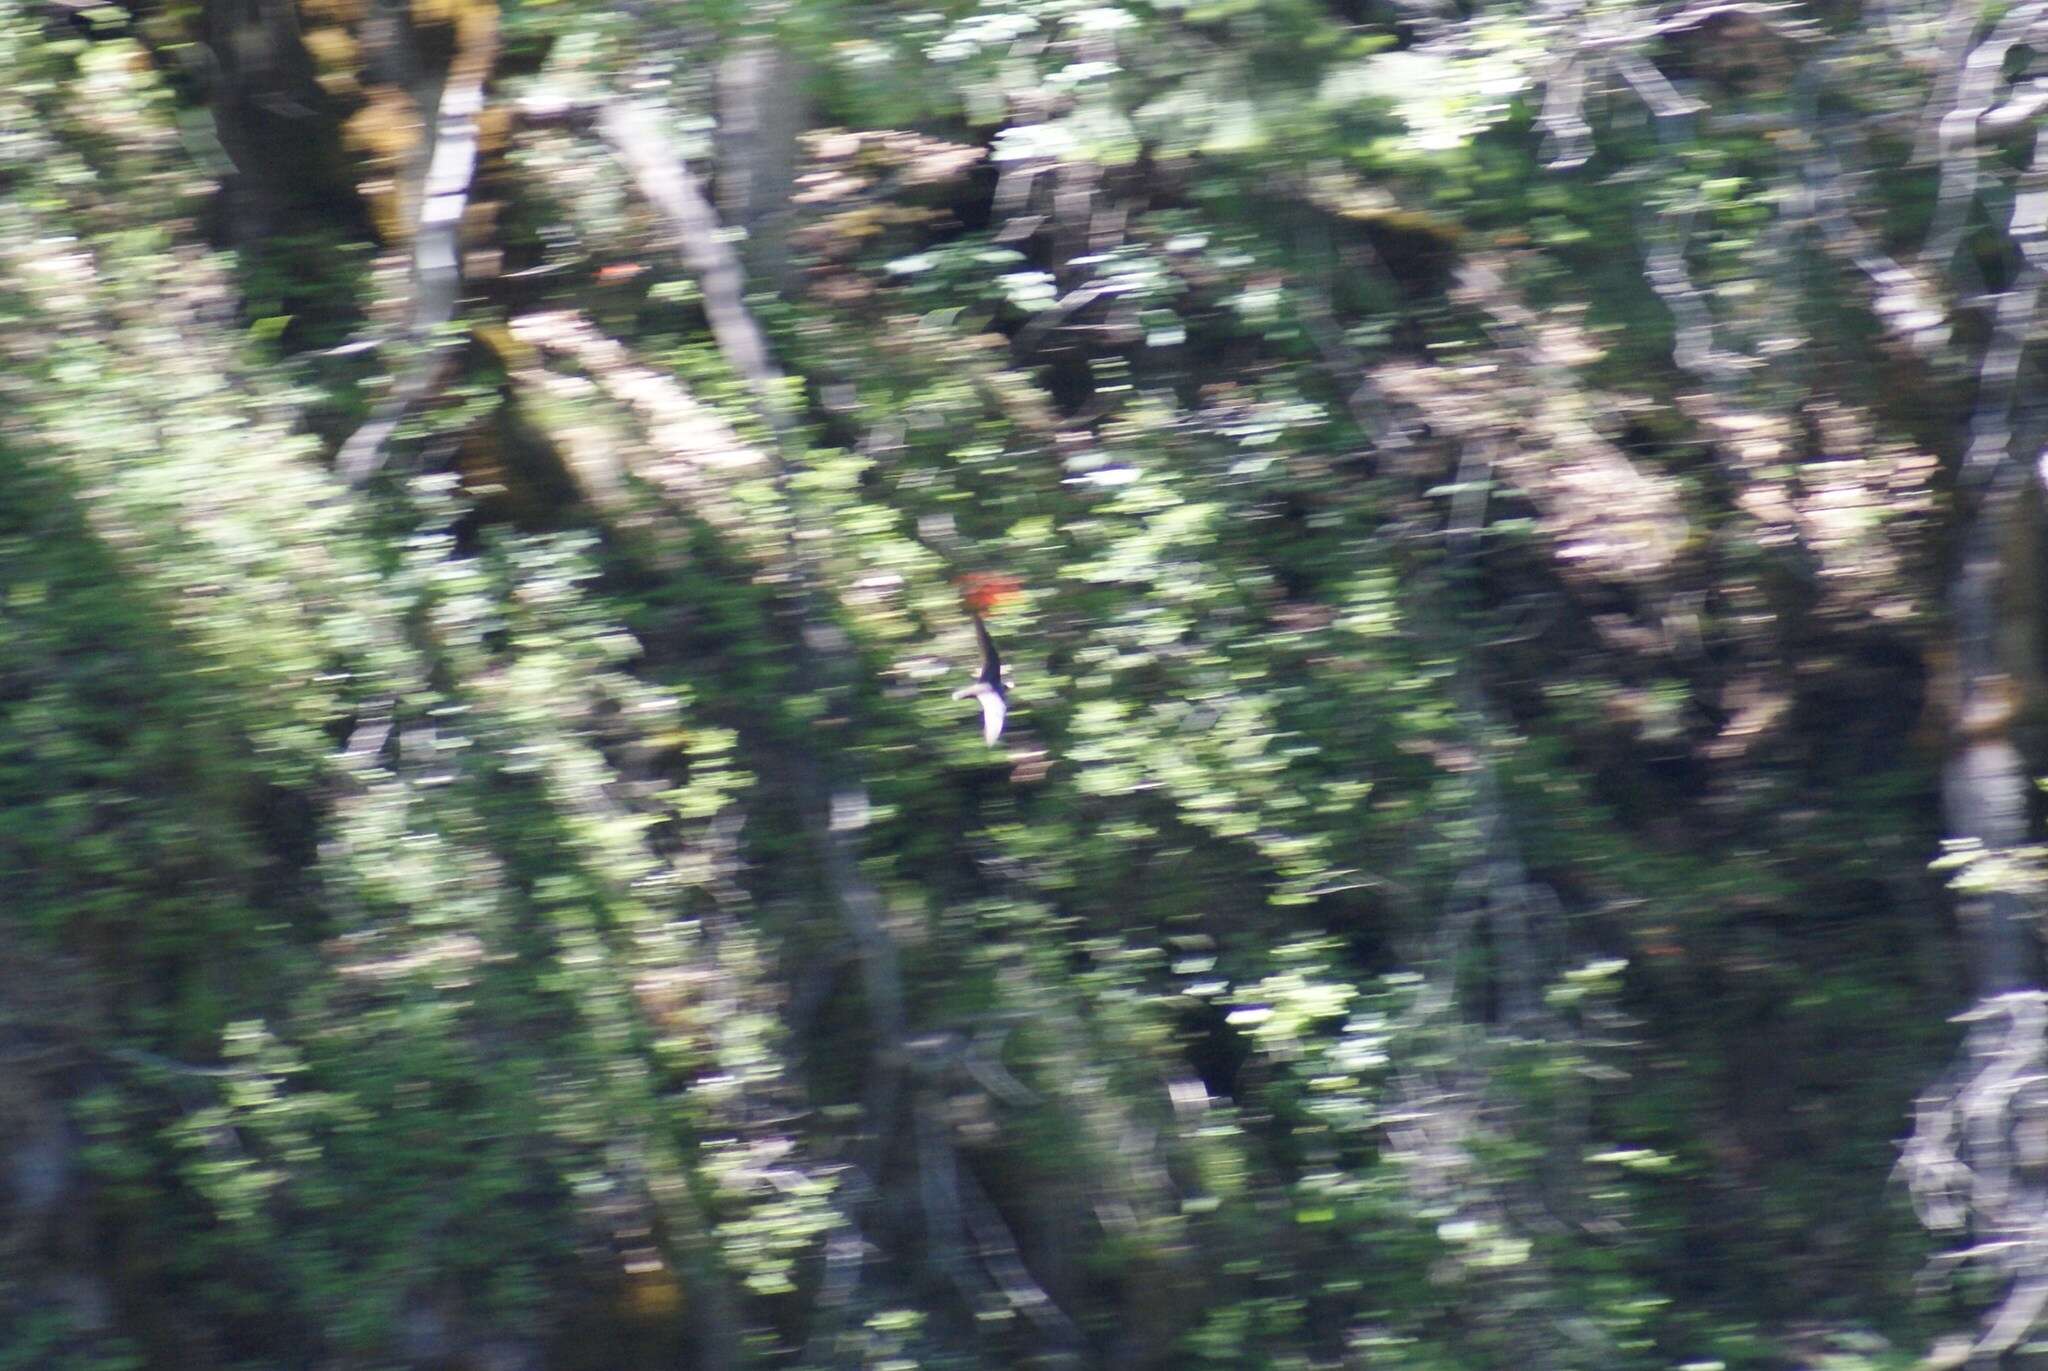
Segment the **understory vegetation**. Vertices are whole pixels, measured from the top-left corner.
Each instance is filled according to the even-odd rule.
[[[2048,246],[2046,4],[1445,4],[1348,0],[640,0],[18,0],[0,5],[0,1368],[23,1371],[1087,1366],[1556,1371],[2024,1365],[2048,1289],[2048,1063],[2040,998],[2033,776],[2044,771],[2038,299]],[[966,688],[984,666],[976,615],[1003,658],[1008,720],[992,745]]]

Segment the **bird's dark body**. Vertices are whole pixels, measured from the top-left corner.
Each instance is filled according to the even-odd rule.
[[[970,611],[983,657],[982,665],[974,684],[956,693],[955,699],[976,698],[982,708],[985,741],[992,747],[1000,738],[1007,716],[1007,700],[1002,678],[1002,666],[999,653],[981,615]]]

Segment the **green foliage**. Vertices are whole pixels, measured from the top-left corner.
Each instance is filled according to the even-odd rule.
[[[1957,404],[1883,340],[1839,261],[1779,255],[1807,174],[1793,132],[1731,126],[1663,139],[1616,93],[1587,171],[1552,174],[1538,120],[1562,31],[1514,5],[1435,45],[1387,8],[1312,0],[591,6],[508,6],[494,94],[661,92],[682,155],[711,156],[717,44],[759,37],[804,57],[816,132],[789,196],[795,287],[756,298],[796,423],[775,434],[633,182],[582,129],[503,120],[502,204],[447,364],[367,488],[347,487],[326,459],[426,340],[400,337],[409,267],[344,218],[219,251],[187,99],[139,41],[82,42],[0,15],[0,941],[22,953],[0,1024],[0,1175],[61,1134],[66,1213],[1,1211],[0,1367],[1026,1365],[1451,1368],[1890,1366],[1957,1312],[1906,1298],[1926,1244],[1884,1188],[1909,1101],[1949,1045],[1953,989],[1921,866],[1935,846],[1931,768],[1911,740],[1928,661],[1927,436]],[[1744,365],[1711,388],[1687,374],[1645,254],[1681,218],[1691,285]],[[993,570],[1021,585],[987,620],[1012,672],[1009,732],[992,752],[954,691],[979,659],[957,581]],[[626,362],[526,345],[506,323],[535,310],[575,310]],[[856,871],[836,865],[818,776],[865,787]],[[1905,236],[1932,188],[1886,165],[1868,217]],[[1885,69],[1840,114],[1876,122],[1922,78]],[[1957,849],[1958,883],[2014,885],[2016,862]],[[1612,549],[1662,518],[1671,546],[1637,568]],[[1712,57],[1674,40],[1659,60],[1712,85]],[[1729,76],[1726,109],[1776,108]]]

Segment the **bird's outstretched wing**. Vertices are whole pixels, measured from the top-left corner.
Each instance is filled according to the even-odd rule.
[[[954,699],[977,698],[982,712],[985,743],[992,746],[999,740],[1005,724],[1007,715],[1007,703],[1002,691],[977,683],[955,693]]]
[[[977,698],[982,711],[984,739],[992,747],[1000,737],[1007,718],[1007,704],[999,654],[981,616],[973,613],[973,622],[983,655],[983,662],[975,683],[955,693],[954,699]]]

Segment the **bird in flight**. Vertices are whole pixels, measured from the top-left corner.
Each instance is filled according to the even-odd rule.
[[[955,700],[976,699],[981,709],[985,742],[993,747],[1001,736],[1008,714],[1007,696],[1001,659],[985,621],[986,612],[1018,593],[1019,584],[1014,578],[994,573],[976,573],[962,578],[960,584],[963,601],[972,619],[982,654],[982,664],[973,683],[954,694]]]

